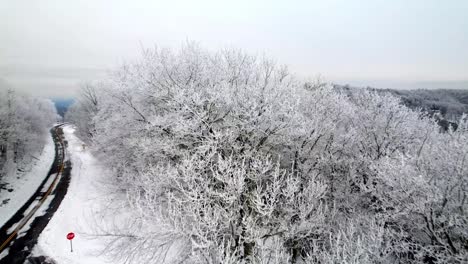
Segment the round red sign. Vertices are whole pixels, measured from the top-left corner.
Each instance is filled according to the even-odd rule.
[[[71,232],[67,234],[67,238],[68,240],[72,240],[75,236],[76,235],[72,232]]]

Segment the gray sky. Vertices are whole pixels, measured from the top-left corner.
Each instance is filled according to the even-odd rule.
[[[211,49],[230,47],[240,48],[255,54],[266,54],[281,63],[289,65],[292,71],[303,76],[312,76],[320,74],[328,80],[349,84],[400,88],[431,87],[468,87],[468,0],[377,0],[267,1],[245,0],[228,1],[216,0],[165,1],[151,0],[72,0],[2,0],[0,4],[0,78],[19,90],[47,96],[63,96],[72,95],[81,80],[101,78],[107,69],[138,56],[141,44],[148,47],[154,44],[166,47],[178,47],[187,40],[197,41],[204,47]]]

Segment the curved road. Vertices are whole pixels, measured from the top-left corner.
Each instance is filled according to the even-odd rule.
[[[55,143],[55,160],[47,176],[33,195],[4,226],[0,228],[0,257],[0,264],[23,264],[26,260],[30,263],[53,263],[53,261],[46,262],[43,257],[30,257],[31,251],[37,243],[37,239],[48,223],[58,208],[67,191],[70,180],[71,163],[65,160],[65,151],[67,143],[64,139],[61,125],[58,125],[51,129],[51,133]]]

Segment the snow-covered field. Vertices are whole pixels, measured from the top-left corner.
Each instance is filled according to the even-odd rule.
[[[27,172],[17,172],[12,174],[6,175],[3,181],[8,184],[6,188],[14,190],[11,192],[3,189],[0,193],[0,226],[3,226],[26,202],[34,193],[47,175],[53,163],[55,153],[54,144],[51,135],[49,134],[45,145],[40,156],[36,159]]]
[[[71,181],[66,195],[59,208],[39,238],[38,243],[33,251],[33,255],[38,256],[43,255],[51,258],[58,263],[84,263],[88,264],[109,263],[116,263],[104,254],[108,243],[114,237],[106,235],[106,230],[111,229],[117,224],[115,219],[121,219],[126,217],[117,217],[122,211],[124,197],[118,195],[107,182],[106,178],[111,175],[103,168],[87,149],[84,149],[82,141],[76,137],[72,126],[64,126],[65,137],[68,142],[68,148],[67,157],[72,161]],[[68,232],[75,232],[73,243],[73,253],[70,249],[70,244],[66,237]]]

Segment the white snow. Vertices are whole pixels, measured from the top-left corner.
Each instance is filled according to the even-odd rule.
[[[51,175],[44,185],[41,190],[41,192],[46,192],[54,181],[57,175],[57,173],[55,173]]]
[[[88,150],[83,150],[83,142],[76,137],[72,126],[66,125],[64,129],[65,138],[68,142],[67,154],[72,163],[71,180],[67,193],[59,208],[52,218],[47,226],[40,236],[37,244],[32,253],[37,256],[43,255],[50,257],[60,264],[65,263],[69,264],[78,263],[94,264],[109,263],[116,263],[112,259],[108,259],[103,253],[111,238],[103,235],[103,229],[113,225],[125,218],[122,208],[125,200],[112,186],[108,184],[110,175],[99,163]],[[69,232],[75,232],[75,237],[73,241],[73,252],[70,252],[70,244],[66,237]]]
[[[9,252],[9,249],[8,248],[4,249],[1,253],[0,251],[0,259],[1,259],[7,256]]]
[[[50,133],[40,156],[31,167],[30,171],[21,173],[19,172],[11,174],[5,176],[4,182],[8,183],[7,188],[11,188],[15,191],[9,192],[3,189],[0,193],[0,226],[2,226],[21,208],[34,193],[47,175],[53,163],[55,154],[55,146],[52,139]],[[2,204],[3,201],[9,199],[6,204]]]
[[[74,134],[75,128],[67,124],[63,129],[68,144],[66,156],[72,162],[71,179],[67,193],[54,215],[40,236],[37,244],[32,252],[32,256],[46,256],[60,264],[85,264],[124,263],[129,256],[121,255],[119,250],[113,251],[109,254],[105,254],[109,248],[112,248],[112,242],[120,241],[120,234],[128,234],[127,230],[135,221],[135,214],[132,214],[132,209],[128,206],[127,199],[124,193],[112,184],[112,173],[95,158],[89,150],[83,148],[83,142]],[[176,258],[177,252],[177,245],[173,245],[168,252],[163,252],[162,259],[169,261]],[[147,234],[155,231],[143,225],[131,226],[140,233]],[[73,241],[73,252],[70,251],[70,244],[66,237],[69,232],[75,232],[75,237]],[[145,263],[137,260],[141,257],[137,254],[132,256],[134,263]],[[130,244],[126,246],[134,246]]]

